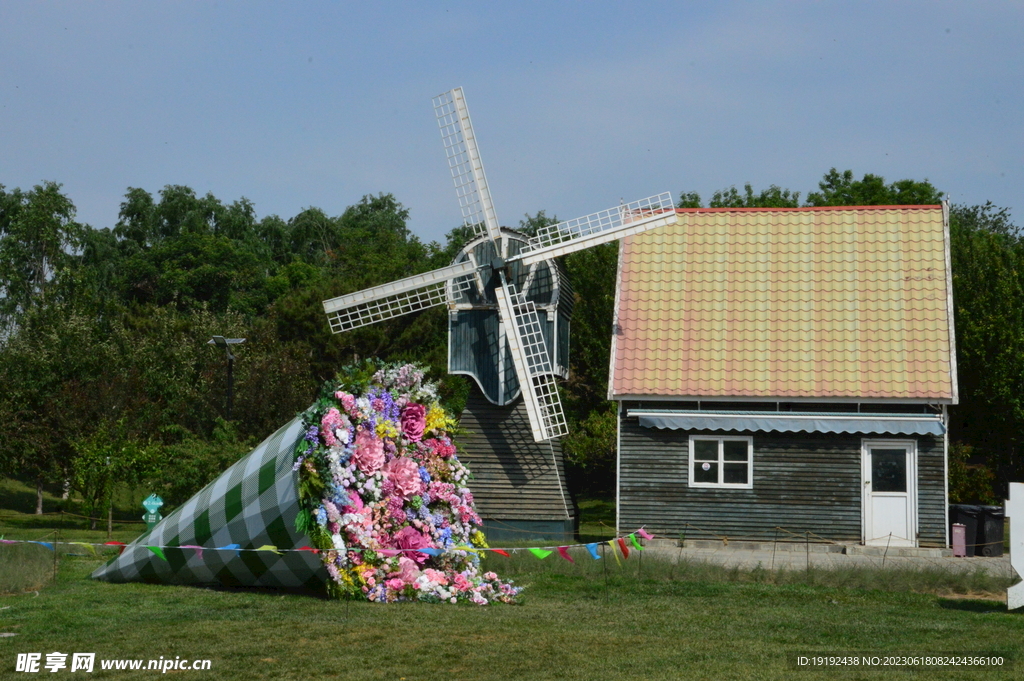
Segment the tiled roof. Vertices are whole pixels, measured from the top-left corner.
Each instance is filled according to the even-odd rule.
[[[945,401],[953,400],[951,312],[942,206],[901,206],[797,209],[680,209],[678,224],[624,239],[621,249],[611,385],[611,396],[915,399]]]

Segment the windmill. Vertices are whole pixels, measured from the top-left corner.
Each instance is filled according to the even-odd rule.
[[[497,407],[515,405],[526,412],[517,436],[510,438],[508,423],[496,442],[517,451],[497,453],[518,466],[527,450],[543,445],[551,452],[556,479],[561,466],[560,451],[555,451],[557,438],[568,434],[555,377],[567,375],[568,330],[566,309],[571,309],[571,291],[554,258],[674,222],[676,218],[671,193],[664,193],[539,229],[533,237],[499,226],[462,89],[456,88],[435,98],[433,102],[464,222],[476,235],[449,266],[328,300],[323,303],[332,331],[339,333],[443,304],[449,308],[449,371],[471,375],[488,403]],[[483,428],[501,429],[503,421],[516,421],[515,409],[508,409],[499,416],[480,420]],[[486,486],[476,494],[480,508],[486,506]],[[567,516],[562,480],[557,481]],[[470,461],[479,478],[479,466]]]

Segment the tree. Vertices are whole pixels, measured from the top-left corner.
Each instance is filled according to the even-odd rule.
[[[60,185],[54,182],[45,182],[26,193],[17,188],[8,194],[0,184],[0,315],[7,333],[30,311],[45,304],[48,290],[55,277],[61,274],[71,259],[72,253],[81,246],[86,228],[74,221],[75,208],[72,202],[60,192]]]
[[[852,170],[847,170],[840,173],[833,167],[825,175],[819,186],[820,191],[808,193],[807,206],[893,205],[928,205],[941,203],[942,199],[941,194],[928,180],[916,181],[905,179],[886,185],[883,177],[866,173],[861,180],[854,180]]]
[[[999,209],[988,203],[982,206],[952,206],[951,211],[951,249],[958,380],[961,403],[951,408],[950,438],[972,447],[976,456],[996,469],[999,494],[1004,494],[1006,481],[1024,476],[1024,458],[1021,453],[1024,428],[1024,242],[1006,209]]]
[[[114,423],[103,421],[93,433],[81,439],[73,441],[75,456],[72,462],[72,488],[82,494],[84,511],[90,518],[90,528],[95,530],[99,514],[104,513],[108,514],[108,532],[110,531],[109,520],[112,514],[114,490],[120,485],[126,486],[130,489],[140,484],[153,472],[156,459],[155,449],[128,434],[124,417]]]

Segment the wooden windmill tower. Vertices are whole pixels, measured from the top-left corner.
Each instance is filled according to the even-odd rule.
[[[568,323],[572,307],[572,291],[554,258],[674,222],[676,218],[671,193],[665,193],[543,228],[533,237],[499,226],[462,90],[458,87],[433,99],[435,110],[465,223],[477,233],[449,266],[323,302],[333,332],[341,332],[439,305],[449,306],[449,372],[470,375],[475,381],[461,424],[470,434],[459,440],[463,456],[474,472],[474,494],[491,538],[561,537],[572,532],[573,516],[565,488],[559,439],[568,433],[555,379],[568,376]]]

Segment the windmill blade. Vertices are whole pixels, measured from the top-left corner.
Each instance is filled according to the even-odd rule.
[[[533,246],[531,250],[509,258],[509,262],[518,261],[525,265],[553,258],[662,226],[675,223],[677,219],[671,193],[664,193],[585,216],[539,229],[536,237],[531,240]]]
[[[324,301],[323,305],[333,332],[338,333],[446,303],[448,299],[447,284],[451,280],[453,292],[466,290],[471,284],[471,278],[478,267],[472,262],[467,261]]]
[[[533,302],[528,300],[524,294],[516,291],[515,286],[507,281],[502,272],[500,285],[495,289],[500,315],[508,330],[506,336],[524,399],[534,439],[539,442],[567,435],[568,431],[540,321]]]
[[[445,149],[457,193],[465,224],[479,231],[480,224],[493,241],[499,242],[501,235],[483,167],[462,89],[458,87],[434,98],[433,102]]]

